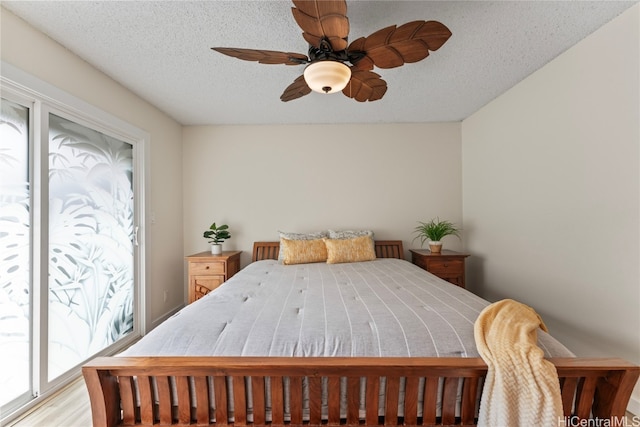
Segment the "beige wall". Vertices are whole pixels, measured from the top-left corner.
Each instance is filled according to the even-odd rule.
[[[277,230],[302,232],[323,229],[367,228],[374,230],[377,239],[402,239],[406,249],[419,246],[419,241],[412,245],[413,229],[418,223],[437,216],[461,223],[461,164],[460,123],[439,124],[252,126],[217,126],[185,127],[183,135],[185,230],[185,252],[192,253],[209,249],[202,233],[214,221],[228,223],[233,237],[225,243],[225,248],[244,250],[242,264],[249,262],[252,243],[259,240],[278,240]],[[461,248],[461,242],[453,238],[444,242],[451,249]]]
[[[541,313],[554,335],[580,356],[619,356],[640,363],[640,184],[639,176],[640,114],[639,60],[640,44],[640,6],[636,5],[463,122],[462,127],[463,155],[463,209],[466,248],[473,254],[468,271],[471,290],[491,300],[509,297],[528,303]],[[636,414],[640,408],[636,399]]]
[[[147,220],[151,214],[155,213],[155,224],[147,224],[147,314],[148,326],[152,326],[171,312],[183,305],[183,269],[182,200],[181,125],[119,84],[109,78],[5,9],[1,9],[1,56],[2,60],[78,98],[149,133],[151,137],[149,146],[150,152],[150,192],[147,196]],[[168,292],[166,303],[163,298],[165,288]]]

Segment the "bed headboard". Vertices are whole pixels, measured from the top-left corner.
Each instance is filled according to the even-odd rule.
[[[401,240],[379,240],[375,242],[375,247],[376,257],[381,258],[392,258],[405,259],[404,257],[403,244]],[[273,242],[254,242],[253,251],[252,262],[270,259],[277,260],[279,251],[279,241]]]

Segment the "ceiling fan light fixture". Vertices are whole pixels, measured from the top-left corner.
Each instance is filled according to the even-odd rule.
[[[304,69],[304,78],[309,88],[318,93],[333,93],[341,91],[348,83],[351,77],[351,71],[349,67],[342,62],[331,60],[324,60],[311,63]]]

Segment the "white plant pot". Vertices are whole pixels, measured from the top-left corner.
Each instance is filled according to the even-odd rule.
[[[442,242],[438,241],[430,241],[429,244],[430,252],[433,253],[441,253],[442,247]]]
[[[214,255],[218,255],[222,254],[222,245],[220,244],[212,244],[211,247],[211,253]]]

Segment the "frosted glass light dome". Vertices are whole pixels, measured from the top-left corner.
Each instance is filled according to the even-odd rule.
[[[348,83],[351,77],[351,71],[349,67],[341,62],[330,60],[325,60],[312,63],[307,66],[304,71],[304,78],[307,84],[313,91],[321,93],[334,93],[342,90]]]

